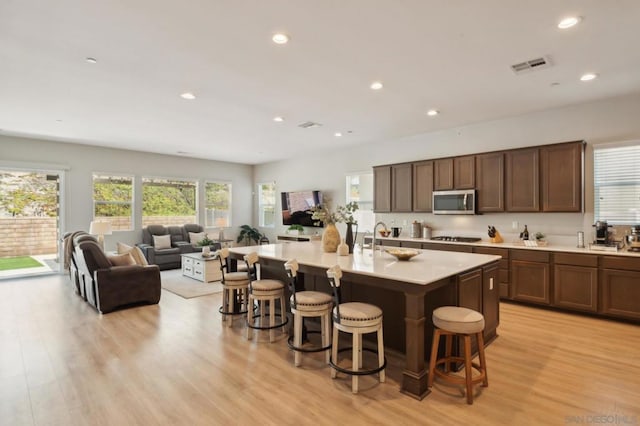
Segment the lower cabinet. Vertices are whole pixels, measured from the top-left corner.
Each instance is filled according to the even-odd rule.
[[[589,312],[597,312],[598,308],[598,261],[597,256],[576,254],[556,253],[554,257],[554,292],[553,305],[558,307]]]
[[[482,310],[485,320],[485,330],[484,335],[485,341],[492,339],[496,336],[496,331],[499,324],[499,285],[498,281],[499,273],[499,267],[497,263],[483,268],[483,279],[482,298],[483,310]]]
[[[640,263],[638,259],[630,258],[609,258],[603,257],[601,261],[600,279],[601,285],[601,295],[600,312],[604,314],[629,319],[640,320]]]
[[[529,252],[525,250],[513,250],[511,254],[511,262],[512,298],[516,300],[548,305],[551,303],[550,294],[550,277],[549,252]]]

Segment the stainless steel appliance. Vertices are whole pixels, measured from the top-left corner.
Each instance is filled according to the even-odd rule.
[[[476,213],[476,190],[455,190],[451,191],[433,191],[433,214],[463,214],[472,215]]]
[[[611,242],[608,229],[612,225],[608,225],[606,221],[596,221],[595,225],[594,223],[596,237],[595,238],[595,243],[599,245],[607,245]]]
[[[413,238],[419,238],[421,237],[422,227],[422,223],[418,222],[419,221],[414,221],[411,225],[410,237]]]
[[[481,241],[481,238],[475,237],[450,236],[439,236],[431,238],[431,240],[440,241],[464,242],[469,242],[467,243]]]
[[[640,225],[635,225],[631,227],[631,233],[625,236],[625,242],[627,246],[629,251],[640,252]]]

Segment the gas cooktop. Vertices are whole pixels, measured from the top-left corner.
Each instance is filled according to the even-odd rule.
[[[431,238],[431,240],[443,241],[462,242],[474,242],[481,241],[481,238],[475,237],[471,237],[451,236],[439,236]]]

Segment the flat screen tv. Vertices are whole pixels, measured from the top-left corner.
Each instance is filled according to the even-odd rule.
[[[311,208],[322,203],[322,196],[321,192],[316,190],[312,191],[281,192],[281,198],[283,225],[290,225],[297,224],[311,227],[315,226],[320,227],[324,226],[321,221],[317,226],[309,212]]]

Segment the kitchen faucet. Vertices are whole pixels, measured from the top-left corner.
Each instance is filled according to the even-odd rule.
[[[377,229],[378,225],[381,225],[385,228],[383,229],[387,229],[387,227],[385,223],[381,221],[380,221],[376,223],[374,227],[373,232],[372,247],[371,245],[372,251],[372,255],[375,255],[376,241]]]

